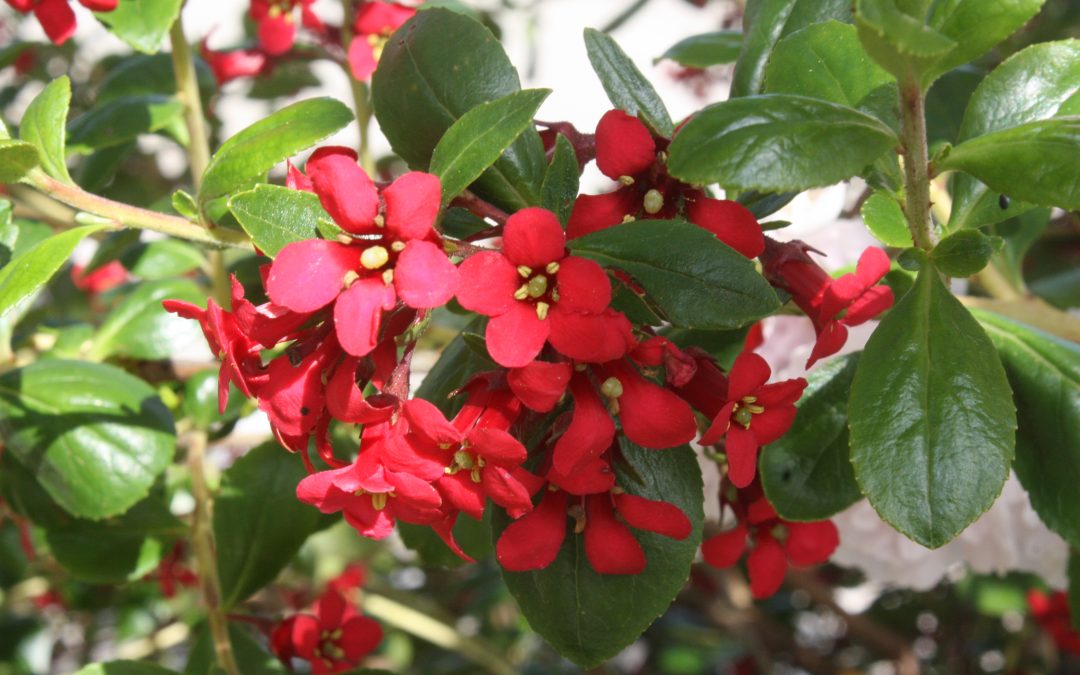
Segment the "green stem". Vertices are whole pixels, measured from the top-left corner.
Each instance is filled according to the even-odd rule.
[[[904,157],[905,187],[905,212],[909,229],[916,247],[929,251],[934,247],[931,231],[929,163],[924,104],[925,100],[923,92],[916,82],[908,82],[899,84],[901,103],[901,128]]]
[[[365,83],[354,78],[347,59],[343,66],[346,76],[349,80],[351,88],[356,119],[359,131],[359,152],[360,164],[368,174],[373,176],[375,167],[369,145],[369,132],[372,113],[369,88]],[[353,0],[342,0],[344,18],[341,34],[343,47],[347,55],[353,36],[352,27],[355,19]]]

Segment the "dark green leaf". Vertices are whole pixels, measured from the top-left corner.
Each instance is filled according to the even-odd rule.
[[[541,205],[557,215],[561,223],[565,226],[570,216],[579,190],[580,172],[576,154],[572,145],[566,137],[559,133],[556,138],[555,150],[545,175],[541,191]]]
[[[182,0],[123,0],[111,12],[99,12],[95,14],[99,21],[106,25],[111,32],[137,51],[149,54],[158,52],[161,44],[173,23],[179,16]]]
[[[304,100],[288,106],[253,124],[227,140],[215,154],[203,175],[198,201],[204,212],[209,201],[228,194],[249,182],[263,178],[270,169],[299,152],[317,143],[345,126],[354,118],[349,108],[335,99],[323,97]]]
[[[1039,240],[1049,223],[1051,208],[1037,208],[991,227],[991,232],[1005,239],[1003,248],[993,261],[994,265],[1003,273],[1014,287],[1021,289],[1025,287],[1025,280],[1023,267],[1026,254],[1033,244]],[[1072,269],[1079,272],[1079,268]]]
[[[19,130],[21,140],[31,143],[37,148],[41,167],[48,175],[63,182],[72,183],[65,161],[66,153],[65,129],[71,96],[70,79],[64,75],[49,83],[28,106],[23,116]]]
[[[90,353],[92,359],[99,360],[115,355],[151,360],[164,359],[202,341],[202,332],[197,323],[166,311],[162,305],[162,300],[175,299],[202,305],[206,300],[206,295],[195,282],[187,279],[166,279],[135,284],[133,292],[110,312],[95,337]]]
[[[1037,330],[990,313],[979,311],[977,316],[997,348],[1012,386],[1019,424],[1014,469],[1027,491],[1033,507],[1046,525],[1067,540],[1075,548],[1080,548],[1080,491],[1076,490],[1080,482],[1080,348]]]
[[[1072,622],[1073,629],[1080,632],[1080,553],[1074,548],[1070,554],[1068,566],[1068,577],[1069,581],[1068,600]]]
[[[372,93],[376,117],[393,150],[414,169],[427,170],[435,147],[446,131],[460,117],[480,104],[501,98],[520,89],[518,76],[498,41],[487,28],[472,18],[446,9],[434,8],[421,11],[390,38],[380,58],[379,67],[372,78]],[[537,131],[527,129],[473,187],[477,194],[507,210],[513,211],[539,203],[539,193],[545,169],[544,151]]]
[[[157,94],[162,95],[174,95],[177,90],[171,54],[165,53],[150,54],[134,54],[125,58],[111,68],[97,90],[95,101],[98,105],[120,98]],[[209,100],[217,91],[218,87],[212,72],[206,63],[197,59],[195,63],[197,78],[202,101]]]
[[[731,100],[710,106],[693,117],[680,131],[669,147],[669,169],[672,175],[689,183],[704,184],[716,182],[728,189],[783,192],[833,184],[858,173],[895,145],[898,141],[891,129],[875,118],[851,108],[820,100],[784,94],[771,94]]]
[[[937,79],[927,93],[925,100],[925,108],[928,142],[932,148],[939,142],[955,143],[959,136],[965,108],[973,93],[986,74],[984,70],[971,66],[965,66],[949,72]]]
[[[262,99],[271,99],[294,95],[302,89],[310,87],[317,88],[321,86],[321,81],[312,70],[312,65],[311,61],[293,60],[286,60],[275,63],[273,68],[268,72],[261,73],[256,77],[248,94],[249,98]]]
[[[646,450],[620,438],[624,458],[643,482],[639,482],[616,465],[619,486],[627,491],[650,499],[668,501],[683,510],[693,525],[693,535],[680,542],[646,531],[633,530],[647,557],[647,568],[642,574],[629,576],[597,574],[590,566],[585,555],[583,539],[569,528],[562,549],[553,563],[544,570],[516,573],[503,571],[503,578],[532,628],[543,637],[561,654],[586,669],[600,664],[634,641],[669,605],[686,581],[701,538],[702,508],[702,481],[694,452],[687,446],[661,451]],[[497,514],[493,518],[496,537],[508,523],[507,517]]]
[[[8,450],[37,475],[40,482],[57,503],[73,515],[96,520],[121,514],[147,495],[152,483],[171,461],[176,444],[172,417],[149,384],[109,365],[77,361],[45,360],[9,372],[0,378],[0,421]]]
[[[287,672],[279,660],[264,649],[253,636],[250,627],[236,622],[228,622],[228,629],[230,640],[239,669],[243,675],[274,675]],[[207,675],[216,660],[212,636],[205,623],[195,627],[193,644],[184,671],[184,675]]]
[[[464,402],[462,397],[450,398],[451,394],[465,384],[472,375],[492,367],[492,363],[489,358],[468,347],[463,336],[469,333],[482,332],[480,320],[474,320],[463,328],[443,350],[438,360],[424,378],[416,393],[417,397],[425,399],[435,405],[448,417],[455,415]]]
[[[2,317],[17,304],[43,286],[68,259],[78,242],[88,235],[103,228],[101,225],[88,225],[64,231],[40,242],[14,259],[0,270],[0,317]]]
[[[691,328],[727,329],[740,327],[771,313],[780,306],[773,290],[748,260],[701,227],[681,221],[654,221],[644,220],[627,223],[593,233],[570,242],[569,247],[574,254],[595,260],[606,267],[620,269],[631,275],[641,285],[674,325]]]
[[[970,98],[956,141],[965,141],[988,133],[1055,116],[1080,115],[1080,39],[1032,45],[1012,56],[981,81]],[[948,228],[954,230],[997,222],[1018,215],[1032,207],[1014,199],[1007,209],[1000,209],[999,192],[993,191],[969,176],[959,174],[953,177],[953,203]],[[1022,90],[1023,96],[1015,95]]]
[[[685,67],[692,68],[705,68],[716,65],[731,63],[738,58],[742,44],[742,34],[737,31],[719,31],[692,36],[682,40],[671,47],[653,62],[655,63],[665,59],[670,59]]]
[[[947,543],[991,506],[1005,482],[1013,456],[1016,415],[1008,383],[992,343],[969,312],[949,292],[932,266],[924,266],[914,285],[878,326],[865,348],[852,383],[849,410],[851,459],[860,488],[883,519],[914,541],[933,549]]]
[[[275,579],[280,571],[291,561],[308,536],[317,529],[321,517],[318,510],[296,499],[296,486],[307,475],[300,458],[273,443],[266,443],[253,449],[224,473],[220,490],[215,500],[213,516],[223,607],[229,609]]]
[[[159,131],[181,119],[184,111],[184,104],[172,97],[160,95],[146,95],[118,98],[99,106],[71,120],[68,126],[68,152],[87,153],[97,149],[123,144],[136,138],[141,134]]]
[[[792,201],[800,193],[796,192],[770,193],[763,193],[751,190],[740,194],[737,199],[739,203],[747,207],[756,218],[761,220],[776,212]]]
[[[258,248],[266,255],[272,258],[287,244],[317,237],[319,220],[331,218],[323,208],[317,194],[271,185],[258,185],[255,189],[237,194],[228,201],[230,210]]]
[[[531,126],[533,116],[550,93],[547,88],[514,92],[494,101],[482,103],[463,115],[449,128],[433,151],[429,171],[440,179],[442,186],[442,202],[444,206],[481,176],[524,131]]]
[[[968,173],[999,193],[1041,206],[1057,206],[1072,210],[1080,209],[1080,162],[1076,161],[1080,153],[1080,115],[1033,122],[976,137],[957,145],[945,159],[940,162],[939,170],[959,170]]]
[[[77,671],[74,675],[175,675],[175,672],[148,662],[134,661],[112,661],[105,663],[97,663],[89,665]]]
[[[951,277],[967,277],[977,273],[986,266],[994,252],[994,247],[990,238],[978,230],[962,230],[947,237],[937,244],[931,253],[930,259],[941,272]]]
[[[905,216],[898,201],[886,192],[876,191],[865,202],[860,211],[861,216],[866,226],[877,239],[888,246],[900,248],[913,246],[911,235],[907,225]]]
[[[762,485],[771,504],[784,519],[794,521],[815,521],[829,518],[862,498],[849,458],[849,436],[847,426],[847,402],[858,361],[857,354],[832,360],[808,376],[808,386],[798,404],[798,413],[789,431],[777,441],[763,449],[759,466]]]
[[[38,165],[39,159],[38,151],[33,144],[23,141],[8,139],[0,139],[0,184],[9,183],[14,183],[24,178],[29,171]]]
[[[982,0],[943,0],[933,3],[929,17],[929,25],[941,34],[956,41],[956,48],[943,55],[923,77],[925,87],[936,77],[977,58],[1022,27],[1038,12],[1045,0],[999,0],[989,3]]]
[[[418,555],[421,563],[427,566],[455,568],[465,564],[464,560],[457,556],[429,526],[413,525],[399,521],[397,525],[397,530],[404,544]],[[483,521],[477,521],[463,514],[457,521],[453,529],[454,539],[468,555],[476,560],[481,560],[489,555],[493,547],[490,519],[486,514]]]
[[[589,60],[611,102],[614,107],[640,119],[656,135],[667,138],[673,136],[674,126],[669,113],[650,82],[646,79],[627,55],[609,35],[587,27],[584,36]]]

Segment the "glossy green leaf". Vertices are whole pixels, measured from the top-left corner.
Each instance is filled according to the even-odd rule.
[[[99,21],[107,26],[111,32],[137,51],[149,54],[158,52],[164,39],[173,23],[179,16],[182,0],[122,0],[113,11],[94,13]]]
[[[935,246],[930,256],[936,268],[946,275],[954,277],[967,277],[977,273],[985,267],[994,253],[994,247],[990,238],[978,230],[963,230],[946,237]]]
[[[649,81],[645,78],[630,58],[609,35],[586,27],[584,37],[589,60],[612,104],[616,108],[638,118],[658,136],[669,138],[673,135],[674,125],[664,104]]]
[[[959,136],[965,109],[975,90],[986,75],[985,70],[974,66],[964,66],[949,72],[937,79],[928,91],[925,100],[925,111],[927,126],[927,139],[931,148],[941,142],[955,143]]]
[[[975,314],[997,348],[1012,386],[1019,424],[1017,435],[1015,470],[1041,520],[1076,548],[1080,548],[1080,492],[1076,489],[1080,482],[1080,347],[1058,339],[1041,331],[988,312],[979,311]]]
[[[785,36],[807,26],[830,20],[851,21],[851,0],[748,0],[744,20],[744,38],[734,71],[730,97],[742,97],[763,93],[767,63],[777,42]]]
[[[857,354],[832,360],[808,375],[808,386],[797,404],[798,412],[789,432],[762,450],[759,467],[762,485],[769,500],[783,519],[794,521],[812,521],[828,519],[862,498],[849,457],[849,437],[847,425],[847,402],[858,360]]]
[[[903,534],[930,549],[945,545],[992,505],[1005,482],[1014,453],[1016,415],[1007,379],[991,342],[974,318],[944,286],[933,266],[924,266],[914,285],[878,326],[865,348],[852,383],[849,410],[851,459],[860,488],[883,519]]]
[[[73,119],[68,125],[68,152],[87,153],[97,149],[123,144],[136,138],[141,134],[159,131],[182,119],[184,104],[172,96],[154,95],[117,98],[97,107]]]
[[[932,4],[928,22],[933,29],[956,42],[956,47],[941,57],[923,77],[924,87],[937,76],[973,60],[986,53],[994,46],[1024,26],[1041,8],[1045,0],[997,0],[988,3],[983,0],[941,0]]]
[[[317,237],[319,220],[331,218],[323,208],[317,194],[271,185],[258,185],[255,189],[237,194],[229,200],[229,209],[258,248],[266,255],[272,258],[287,244]]]
[[[992,262],[1006,277],[1015,288],[1021,289],[1025,288],[1024,261],[1029,250],[1041,237],[1048,227],[1051,213],[1051,209],[1043,207],[1032,210],[991,227],[990,231],[995,235],[1004,238],[1004,245]],[[1080,269],[1073,268],[1073,271],[1080,272]]]
[[[78,242],[91,233],[103,229],[102,225],[88,225],[67,230],[41,241],[14,259],[0,270],[0,317],[4,316],[17,304],[43,286],[68,259]]]
[[[888,194],[880,191],[875,191],[864,203],[860,211],[861,216],[869,231],[880,241],[888,246],[900,248],[913,246],[911,235],[907,225],[906,218],[897,200]]]
[[[561,223],[565,226],[571,214],[579,190],[580,172],[576,153],[572,145],[566,137],[559,133],[556,138],[554,153],[545,175],[541,191],[541,205],[556,214]]]
[[[727,189],[783,192],[830,185],[857,174],[894,146],[898,142],[891,129],[877,119],[851,108],[811,98],[782,94],[770,94],[726,101],[709,106],[693,117],[680,131],[669,147],[669,172],[683,181],[698,184],[718,183]]]
[[[532,118],[551,91],[546,88],[514,92],[494,101],[483,103],[464,114],[452,124],[433,151],[429,171],[440,179],[442,186],[442,202],[444,206],[480,177],[524,131],[532,125]]]
[[[162,300],[175,299],[201,305],[206,303],[206,295],[193,280],[186,279],[166,279],[135,284],[132,292],[109,313],[94,339],[89,357],[98,360],[115,355],[151,360],[164,359],[203,341],[202,332],[197,323],[166,311],[162,305]]]
[[[629,576],[597,574],[590,566],[585,555],[583,536],[574,534],[569,525],[563,546],[554,562],[544,570],[517,573],[504,571],[503,578],[532,628],[564,656],[586,669],[599,665],[633,642],[666,609],[685,583],[701,540],[701,525],[703,517],[701,476],[694,453],[688,446],[659,451],[646,450],[620,438],[623,455],[637,477],[630,476],[617,463],[618,484],[629,493],[674,504],[688,516],[693,526],[693,534],[681,542],[649,532],[632,530],[646,555],[647,567],[643,573]],[[510,521],[497,513],[493,518],[496,537]]]
[[[252,634],[251,627],[237,622],[228,622],[229,637],[240,672],[244,675],[274,675],[287,672],[279,659],[264,649]],[[212,636],[206,624],[202,622],[193,631],[194,637],[186,666],[183,672],[186,675],[207,675],[216,660]]]
[[[37,148],[41,167],[48,175],[63,182],[72,183],[65,161],[66,153],[65,145],[66,125],[71,96],[71,87],[69,78],[65,74],[49,83],[28,106],[23,116],[19,130],[21,140],[31,143]]]
[[[743,38],[739,31],[718,31],[691,36],[678,42],[653,61],[656,63],[664,59],[669,59],[689,68],[702,68],[735,62],[740,52]]]
[[[86,666],[78,671],[73,675],[175,675],[176,672],[148,662],[122,660],[103,663],[97,663]]]
[[[121,514],[146,496],[152,484],[170,462],[175,448],[175,435],[172,417],[152,388],[143,381],[113,366],[79,361],[43,360],[0,376],[0,423],[8,450],[38,476],[38,480],[56,502],[74,516],[96,520]]]
[[[573,254],[595,260],[605,267],[621,270],[629,274],[641,285],[674,325],[689,328],[727,329],[740,327],[771,313],[779,307],[779,301],[772,289],[749,260],[700,227],[683,221],[655,221],[646,220],[627,223],[599,231],[571,241],[568,245]]]
[[[266,443],[251,450],[223,474],[221,487],[215,500],[213,520],[223,607],[229,609],[275,579],[280,571],[291,561],[308,536],[317,529],[321,517],[318,510],[296,499],[296,486],[307,475],[300,458],[274,443]]]
[[[1080,115],[1080,40],[1073,39],[1034,45],[1016,53],[983,79],[970,98],[957,137],[957,141],[964,141],[992,132],[1059,115]],[[1032,207],[1015,198],[1007,209],[1000,209],[999,194],[970,176],[959,174],[954,176],[952,186],[953,204],[947,228],[954,230],[997,222],[1020,214]],[[1022,90],[1023,96],[1015,95]]]
[[[380,58],[379,66],[372,78],[372,94],[376,117],[393,150],[415,170],[427,170],[434,148],[453,123],[478,105],[501,98],[521,89],[518,75],[495,36],[475,19],[446,9],[432,8],[420,12],[390,38]],[[539,192],[545,169],[544,151],[537,131],[527,129],[473,187],[476,193],[504,209],[512,211],[539,203]]]
[[[288,106],[249,126],[226,141],[214,155],[203,175],[197,201],[205,211],[208,202],[225,195],[250,182],[262,179],[270,169],[299,152],[315,144],[352,122],[353,114],[343,103],[331,98],[323,97],[303,100]]]
[[[23,141],[8,139],[0,139],[0,184],[14,183],[24,178],[29,171],[38,165],[39,159],[38,151],[33,144]]]
[[[866,50],[876,62],[897,77],[899,81],[921,83],[924,75],[944,56],[956,48],[956,41],[927,25],[918,11],[925,7],[909,8],[917,11],[905,12],[906,7],[894,0],[855,0],[855,17],[859,38]],[[932,78],[921,87],[925,91]]]
[[[1070,210],[1080,209],[1080,162],[1076,161],[1080,153],[1080,115],[1033,122],[975,137],[956,146],[939,164],[939,169],[964,171],[978,179],[991,189],[1023,201],[1042,206],[1058,206]]]

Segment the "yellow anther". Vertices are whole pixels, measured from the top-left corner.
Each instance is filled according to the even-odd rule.
[[[389,253],[385,247],[377,245],[367,248],[362,252],[360,261],[362,266],[366,269],[371,270],[377,270],[386,264],[389,260]]]
[[[379,511],[383,510],[386,506],[388,499],[388,493],[373,493],[371,496],[372,504],[373,508]]]
[[[557,302],[560,300],[560,297],[557,289],[552,289],[550,296],[552,300],[552,301]]]
[[[391,245],[391,250],[395,252],[399,252],[403,251],[406,247],[405,242],[399,241],[394,241]]]
[[[375,216],[373,223],[376,227],[381,228],[385,226],[385,220],[383,215],[379,214]]]
[[[480,467],[476,467],[471,470],[470,474],[470,478],[472,482],[476,483],[480,483],[481,481]]]
[[[623,217],[622,222],[624,224],[628,223],[633,222],[636,220],[634,216],[628,214]]]
[[[534,277],[527,282],[528,295],[533,298],[538,298],[542,296],[547,292],[548,286],[548,281],[546,276],[539,275]]]
[[[524,284],[516,290],[514,294],[515,299],[520,300],[525,300],[529,295],[529,284]]]
[[[353,244],[353,237],[346,233],[341,233],[337,235],[336,240],[340,243],[347,245]]]
[[[344,658],[346,654],[343,648],[337,645],[328,645],[324,651],[332,658],[340,660]]]
[[[753,404],[749,404],[745,406],[746,410],[753,414],[762,414],[765,410],[764,406]]]
[[[587,370],[587,365],[583,363],[575,363],[573,367],[576,372],[583,372]]]
[[[745,404],[749,404],[756,403],[758,399],[756,396],[749,395],[742,397],[741,401]]]
[[[618,178],[618,181],[624,185],[628,186],[633,185],[635,181],[633,177],[627,175],[623,175]]]
[[[545,267],[545,271],[549,274],[555,274],[559,271],[560,267],[558,262],[551,262]]]
[[[522,265],[522,266],[517,267],[518,274],[524,278],[528,278],[532,274],[532,270],[530,267]]]
[[[356,271],[350,270],[345,275],[343,278],[343,285],[345,289],[349,288],[360,278],[358,273]]]
[[[645,195],[643,201],[644,210],[650,215],[654,215],[661,211],[664,205],[663,195],[657,189],[650,189]]]
[[[619,379],[615,377],[608,377],[601,385],[600,390],[603,395],[608,398],[619,398],[623,393],[623,387]]]
[[[382,273],[381,277],[387,287],[392,284],[394,279],[394,270],[388,269]]]
[[[337,640],[341,638],[343,634],[343,630],[340,628],[333,630],[329,635],[330,639]]]
[[[537,317],[541,320],[546,320],[550,306],[548,303],[542,302],[538,302],[536,305],[536,311]]]

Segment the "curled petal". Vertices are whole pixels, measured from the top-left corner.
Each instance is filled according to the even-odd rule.
[[[839,321],[833,320],[828,320],[822,326],[817,335],[817,339],[806,364],[807,369],[819,360],[837,353],[845,344],[848,334],[847,327]]]

